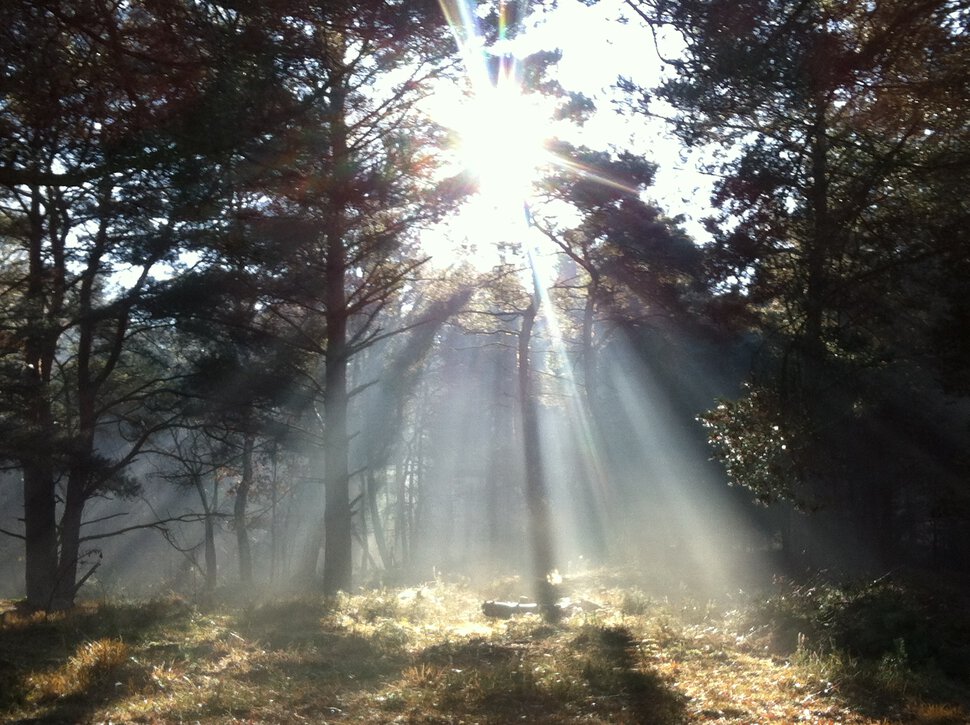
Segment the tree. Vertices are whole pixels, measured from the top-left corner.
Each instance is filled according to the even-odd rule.
[[[5,278],[4,357],[8,363],[4,380],[4,424],[12,431],[2,455],[22,470],[25,496],[25,532],[27,601],[35,607],[69,606],[88,572],[79,577],[84,504],[93,495],[132,490],[124,471],[154,434],[174,419],[169,382],[179,373],[175,348],[164,344],[164,323],[149,316],[149,303],[180,263],[183,252],[209,230],[210,207],[224,201],[222,161],[231,150],[264,144],[269,122],[279,123],[280,105],[272,101],[276,66],[254,63],[301,33],[279,16],[247,16],[219,5],[171,2],[150,7],[49,1],[5,5],[1,16],[6,68],[0,117],[4,246],[24,274]]]
[[[684,57],[672,60],[673,74],[655,92],[676,109],[675,129],[685,144],[717,143],[725,149],[715,199],[724,215],[710,225],[715,238],[708,258],[711,280],[726,301],[743,310],[767,344],[746,398],[727,402],[707,416],[716,450],[735,482],[751,487],[761,499],[794,498],[806,506],[850,500],[871,528],[892,531],[900,471],[864,472],[847,441],[858,441],[865,430],[890,423],[906,365],[923,366],[926,335],[940,320],[925,300],[940,300],[939,289],[952,289],[945,266],[965,240],[957,229],[967,217],[965,190],[967,149],[966,104],[966,42],[961,36],[968,8],[962,3],[945,1],[832,4],[813,0],[687,1],[629,2],[649,23],[673,26],[685,41]],[[847,494],[847,478],[868,489],[863,495]]]
[[[200,569],[204,578],[204,595],[210,597],[214,593],[218,580],[218,566],[216,540],[216,529],[221,513],[219,509],[220,478],[219,471],[221,464],[227,456],[221,445],[207,436],[202,430],[173,428],[169,431],[170,441],[168,445],[154,450],[155,455],[160,456],[168,463],[160,466],[159,477],[167,481],[194,489],[199,498],[202,509],[203,537],[203,564],[199,564],[194,554],[198,546],[185,547],[175,542],[174,535],[165,530],[166,536],[174,546],[188,557],[193,567]],[[206,485],[211,481],[211,492],[207,492]]]
[[[656,206],[641,198],[653,183],[656,166],[628,151],[612,153],[558,143],[555,152],[573,165],[596,170],[593,178],[560,170],[544,182],[549,200],[568,203],[579,216],[579,221],[573,228],[563,228],[551,216],[543,218],[541,208],[535,212],[538,227],[576,267],[576,274],[560,285],[564,291],[581,293],[580,358],[589,409],[596,410],[596,351],[609,337],[612,327],[640,320],[684,315],[704,297],[700,250],[678,226],[678,219],[669,218]]]
[[[42,608],[70,606],[79,585],[78,569],[86,553],[80,550],[84,501],[98,493],[129,489],[123,470],[163,420],[144,414],[147,399],[157,393],[165,378],[150,347],[140,343],[147,328],[139,318],[139,302],[147,289],[152,267],[169,257],[178,222],[171,203],[156,186],[164,171],[144,162],[151,149],[134,159],[123,146],[124,134],[151,116],[140,104],[145,98],[145,84],[128,76],[132,63],[102,44],[109,29],[119,30],[119,19],[72,13],[61,3],[22,3],[2,11],[7,65],[3,104],[3,201],[6,220],[5,241],[25,273],[6,282],[5,297],[16,300],[4,320],[6,355],[20,357],[20,369],[3,379],[6,421],[14,428],[2,454],[21,468],[24,484],[27,601]],[[132,270],[130,285],[111,284],[110,274],[125,265]],[[175,99],[177,77],[161,93],[156,109]],[[145,211],[139,220],[125,218],[125,208],[137,204]],[[129,443],[119,454],[104,455],[120,441]],[[57,519],[58,486],[63,486],[63,510]],[[149,29],[126,27],[125,34]]]
[[[287,78],[284,88],[303,110],[298,122],[259,163],[264,192],[247,200],[240,212],[272,232],[266,235],[279,266],[259,282],[264,299],[273,300],[273,312],[291,345],[322,361],[322,379],[305,381],[315,388],[313,403],[319,403],[326,504],[324,519],[324,590],[330,594],[350,586],[352,573],[352,529],[349,409],[356,392],[349,372],[354,356],[389,332],[379,327],[380,315],[421,261],[410,248],[416,227],[442,214],[450,202],[434,178],[433,145],[441,139],[441,131],[420,117],[416,106],[426,92],[426,84],[451,63],[449,44],[436,2],[409,3],[407,9],[378,2],[362,2],[340,7],[303,7],[297,20],[315,54]]]

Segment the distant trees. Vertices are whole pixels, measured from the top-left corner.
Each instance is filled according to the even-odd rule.
[[[324,520],[324,591],[331,594],[350,586],[352,571],[352,529],[349,407],[356,392],[349,368],[355,355],[392,330],[381,330],[379,317],[423,260],[409,249],[415,228],[443,213],[451,202],[432,179],[435,163],[431,150],[437,130],[417,113],[416,104],[425,95],[425,84],[450,62],[451,46],[436,3],[411,3],[406,10],[379,2],[362,2],[309,14],[318,52],[310,70],[299,77],[293,92],[306,98],[301,127],[310,131],[291,135],[279,150],[285,163],[273,162],[273,183],[268,188],[268,201],[253,208],[262,218],[291,225],[282,238],[286,273],[270,292],[281,302],[274,311],[292,343],[322,362],[322,380],[310,374],[315,402],[319,402],[326,500]]]
[[[462,499],[468,519],[490,533],[494,558],[508,558],[530,505],[541,534],[550,431],[579,436],[599,452],[612,451],[604,350],[613,332],[706,319],[753,333],[762,345],[746,394],[705,414],[712,441],[731,478],[765,501],[791,499],[806,507],[838,504],[889,551],[902,540],[959,541],[952,512],[961,510],[959,412],[945,404],[967,393],[968,161],[966,3],[953,0],[826,3],[810,0],[629,0],[644,20],[676,29],[686,45],[655,94],[675,108],[675,130],[686,145],[721,145],[711,245],[702,250],[646,196],[656,168],[634,153],[554,145],[571,162],[551,170],[532,206],[531,234],[544,234],[560,270],[549,296],[508,263],[477,277],[468,270],[428,280],[417,236],[473,190],[467,177],[448,178],[439,151],[449,137],[421,108],[434,83],[453,81],[453,43],[437,2],[318,4],[290,0],[266,6],[194,2],[110,5],[34,0],[0,8],[4,72],[0,91],[0,460],[23,476],[23,530],[4,531],[25,541],[27,600],[35,608],[67,607],[99,564],[86,509],[93,497],[126,497],[141,490],[130,464],[153,454],[161,478],[195,490],[207,591],[216,587],[216,520],[230,517],[242,583],[259,578],[261,505],[270,506],[273,571],[279,554],[276,509],[283,491],[315,498],[307,481],[323,481],[324,520],[315,522],[302,574],[315,583],[321,548],[324,592],[351,587],[355,541],[363,565],[404,566],[435,545],[436,523]],[[547,78],[557,53],[539,53],[523,61],[521,81],[531,90],[558,96],[560,117],[579,120],[592,104]],[[931,456],[945,461],[925,484],[907,476]],[[442,541],[469,535],[457,514],[442,525]],[[591,480],[570,490],[592,518]],[[482,27],[499,33],[508,17],[480,12]],[[541,536],[534,541],[539,570],[553,567]],[[574,478],[594,477],[577,448]],[[581,536],[594,549],[604,538],[592,523]],[[277,465],[292,479],[278,486]],[[512,61],[497,51],[491,66]]]

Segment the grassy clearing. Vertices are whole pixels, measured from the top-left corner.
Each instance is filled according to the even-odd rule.
[[[177,723],[304,722],[503,723],[924,723],[942,725],[970,721],[966,693],[939,666],[931,643],[906,638],[929,636],[912,623],[923,621],[888,604],[889,599],[865,600],[866,606],[847,605],[855,594],[829,591],[830,609],[794,587],[754,601],[661,600],[633,587],[615,587],[615,577],[591,576],[565,582],[572,597],[588,600],[560,624],[549,625],[530,615],[507,620],[486,620],[479,611],[483,597],[507,595],[516,584],[507,581],[488,592],[437,582],[419,588],[369,591],[325,601],[317,597],[201,609],[176,598],[138,604],[89,604],[62,615],[24,614],[12,606],[0,607],[0,721]],[[832,632],[865,631],[865,622],[851,621],[884,600],[882,614],[902,617],[904,634],[888,639],[890,652],[866,656],[833,639]],[[841,630],[833,625],[836,612],[854,612]],[[960,653],[948,653],[955,668]]]

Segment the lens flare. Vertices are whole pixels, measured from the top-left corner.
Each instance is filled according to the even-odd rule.
[[[548,158],[544,143],[548,123],[540,105],[520,92],[512,81],[479,90],[463,109],[457,129],[459,137],[458,153],[462,163],[477,178],[480,193],[489,204],[496,207],[515,208],[528,198],[541,166]]]

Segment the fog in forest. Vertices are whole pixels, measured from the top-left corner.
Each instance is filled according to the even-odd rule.
[[[743,342],[730,345],[706,332],[669,329],[617,330],[597,355],[597,402],[594,411],[574,366],[574,356],[548,319],[537,328],[533,358],[538,379],[542,462],[550,514],[555,576],[569,576],[607,566],[628,570],[658,593],[703,592],[713,596],[760,584],[786,571],[780,540],[792,510],[754,506],[746,494],[727,486],[722,466],[713,461],[698,414],[738,388],[749,347]],[[386,375],[407,352],[407,341],[392,341],[368,350],[354,369],[358,384],[370,383],[352,405],[351,453],[355,586],[412,584],[440,577],[479,584],[520,575],[522,595],[531,595],[530,519],[524,492],[523,446],[516,382],[515,328],[498,318],[495,330],[471,333],[446,323],[401,378]],[[155,595],[171,591],[196,595],[204,584],[204,525],[199,494],[171,459],[148,452],[130,470],[142,488],[134,498],[95,498],[87,508],[83,555],[98,565],[82,591],[82,597]],[[284,443],[267,443],[257,451],[256,481],[246,514],[257,584],[284,592],[313,589],[321,573],[324,503],[319,447],[295,437]],[[239,578],[233,509],[240,472],[232,459],[200,480],[212,510],[219,586],[233,590]],[[22,596],[22,556],[18,542],[4,539],[3,596]],[[22,508],[17,485],[4,486],[6,522]],[[832,567],[857,563],[826,549]],[[809,544],[825,551],[824,541]]]
[[[0,476],[0,595],[26,598],[33,608],[71,608],[75,597],[249,589],[337,591],[446,577],[479,583],[519,575],[523,597],[549,581],[599,567],[627,568],[662,594],[691,589],[718,595],[792,574],[873,575],[906,566],[967,573],[967,288],[965,163],[965,10],[946,2],[911,13],[900,3],[779,4],[790,19],[775,32],[771,12],[752,19],[733,3],[572,3],[570,8],[444,1],[422,4],[403,20],[393,3],[259,10],[176,2],[177,17],[120,5],[100,17],[66,19],[30,2],[9,11],[12,88],[0,108],[3,131],[0,330]],[[601,39],[640,48],[625,68],[596,69],[596,43],[584,42],[595,12]],[[710,154],[695,193],[660,180],[694,153]],[[117,57],[79,51],[110,31]],[[727,27],[745,36],[745,67]],[[896,48],[907,27],[924,43]]]

